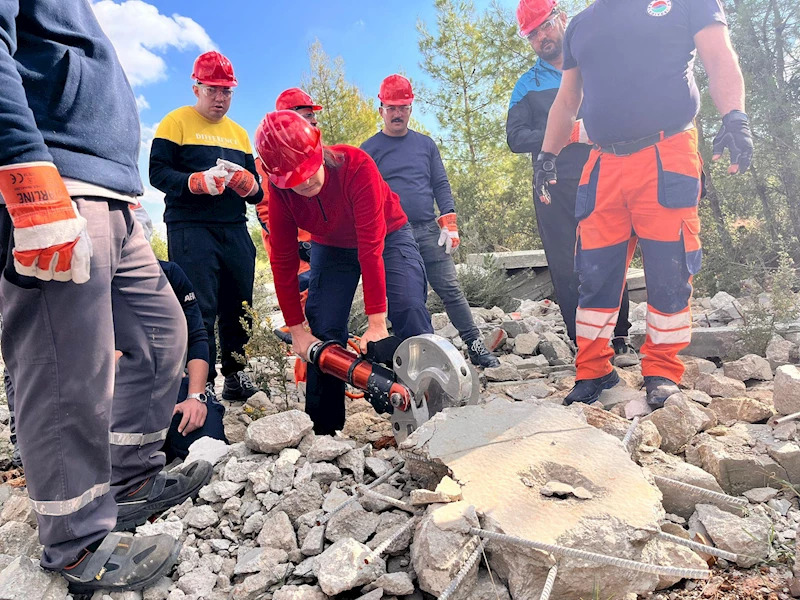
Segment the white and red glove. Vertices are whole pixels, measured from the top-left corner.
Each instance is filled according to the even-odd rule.
[[[225,188],[225,180],[227,173],[224,168],[216,166],[202,172],[197,172],[190,175],[188,181],[188,186],[191,193],[196,194],[205,194],[213,196],[221,195]]]
[[[222,159],[217,159],[217,166],[223,168],[226,172],[225,183],[227,187],[235,191],[241,197],[247,197],[253,194],[258,187],[258,183],[254,175],[243,167],[233,162]]]
[[[460,243],[460,239],[457,224],[457,218],[456,213],[449,213],[438,217],[437,222],[440,227],[440,236],[438,242],[438,246],[445,246],[446,254],[451,254],[451,252],[457,249]]]
[[[587,133],[582,119],[576,120],[571,133],[568,144],[569,143],[593,144],[589,138]]]
[[[49,162],[31,162],[0,166],[0,190],[14,225],[14,267],[20,275],[35,277],[44,281],[72,281],[79,284],[89,280],[92,248],[86,228],[87,222],[78,212],[55,165]]]

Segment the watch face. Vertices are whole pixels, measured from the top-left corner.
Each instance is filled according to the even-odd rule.
[[[206,402],[207,404],[207,395],[204,393],[196,393],[194,394],[190,394],[189,393],[188,398],[196,399],[200,402],[205,404]]]

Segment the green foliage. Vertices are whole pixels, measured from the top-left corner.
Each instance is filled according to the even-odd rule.
[[[752,353],[763,355],[770,340],[779,330],[781,326],[792,322],[798,317],[798,304],[793,289],[797,284],[798,277],[793,261],[787,253],[781,252],[778,258],[778,266],[768,277],[769,301],[752,298],[743,301],[743,312],[742,316],[744,323],[740,328],[740,342],[747,353]]]
[[[164,261],[168,261],[168,247],[166,239],[156,231],[154,231],[150,240],[150,244],[157,259]]]
[[[278,389],[285,403],[286,409],[290,409],[290,400],[295,392],[289,387],[286,376],[289,364],[286,345],[279,340],[273,332],[274,327],[269,315],[275,308],[270,292],[271,288],[266,273],[257,271],[254,287],[254,299],[253,306],[243,305],[246,316],[240,320],[249,340],[244,348],[245,356],[235,354],[235,358],[249,364],[253,372],[254,383],[259,387]]]
[[[317,40],[309,47],[310,73],[304,73],[301,80],[302,87],[323,107],[323,111],[318,115],[324,143],[328,145],[341,144],[359,145],[378,130],[379,115],[374,102],[366,97],[356,85],[346,81],[344,63],[341,57],[331,59],[324,51],[321,43]]]
[[[482,267],[473,265],[459,265],[458,272],[458,277],[460,285],[470,306],[477,307],[491,308],[497,306],[508,312],[515,310],[518,306],[518,302],[513,299],[511,292],[519,282],[515,282],[507,277],[505,271],[496,267],[491,258],[487,256]],[[439,296],[431,291],[428,297],[427,308],[432,313],[444,312],[444,306]]]
[[[249,233],[256,250],[256,272],[268,270],[269,265],[269,261],[265,247],[262,238],[262,229],[260,225],[249,225]]]

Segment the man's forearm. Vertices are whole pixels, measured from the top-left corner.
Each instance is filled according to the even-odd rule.
[[[719,61],[713,68],[706,67],[709,80],[709,90],[713,101],[722,116],[734,110],[745,112],[745,87],[743,77],[735,55],[733,53],[728,59]]]
[[[550,110],[548,118],[547,126],[542,147],[542,152],[548,152],[554,154],[558,154],[567,144],[574,125],[577,112],[557,97]]]
[[[188,394],[200,393],[204,392],[209,369],[209,365],[207,361],[200,359],[192,359],[187,363],[187,367],[189,379],[188,390]]]

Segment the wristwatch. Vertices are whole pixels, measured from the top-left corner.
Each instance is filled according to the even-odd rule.
[[[202,393],[195,393],[189,394],[187,395],[187,399],[195,399],[204,404],[208,403],[207,402],[207,396],[206,394],[201,392]]]

